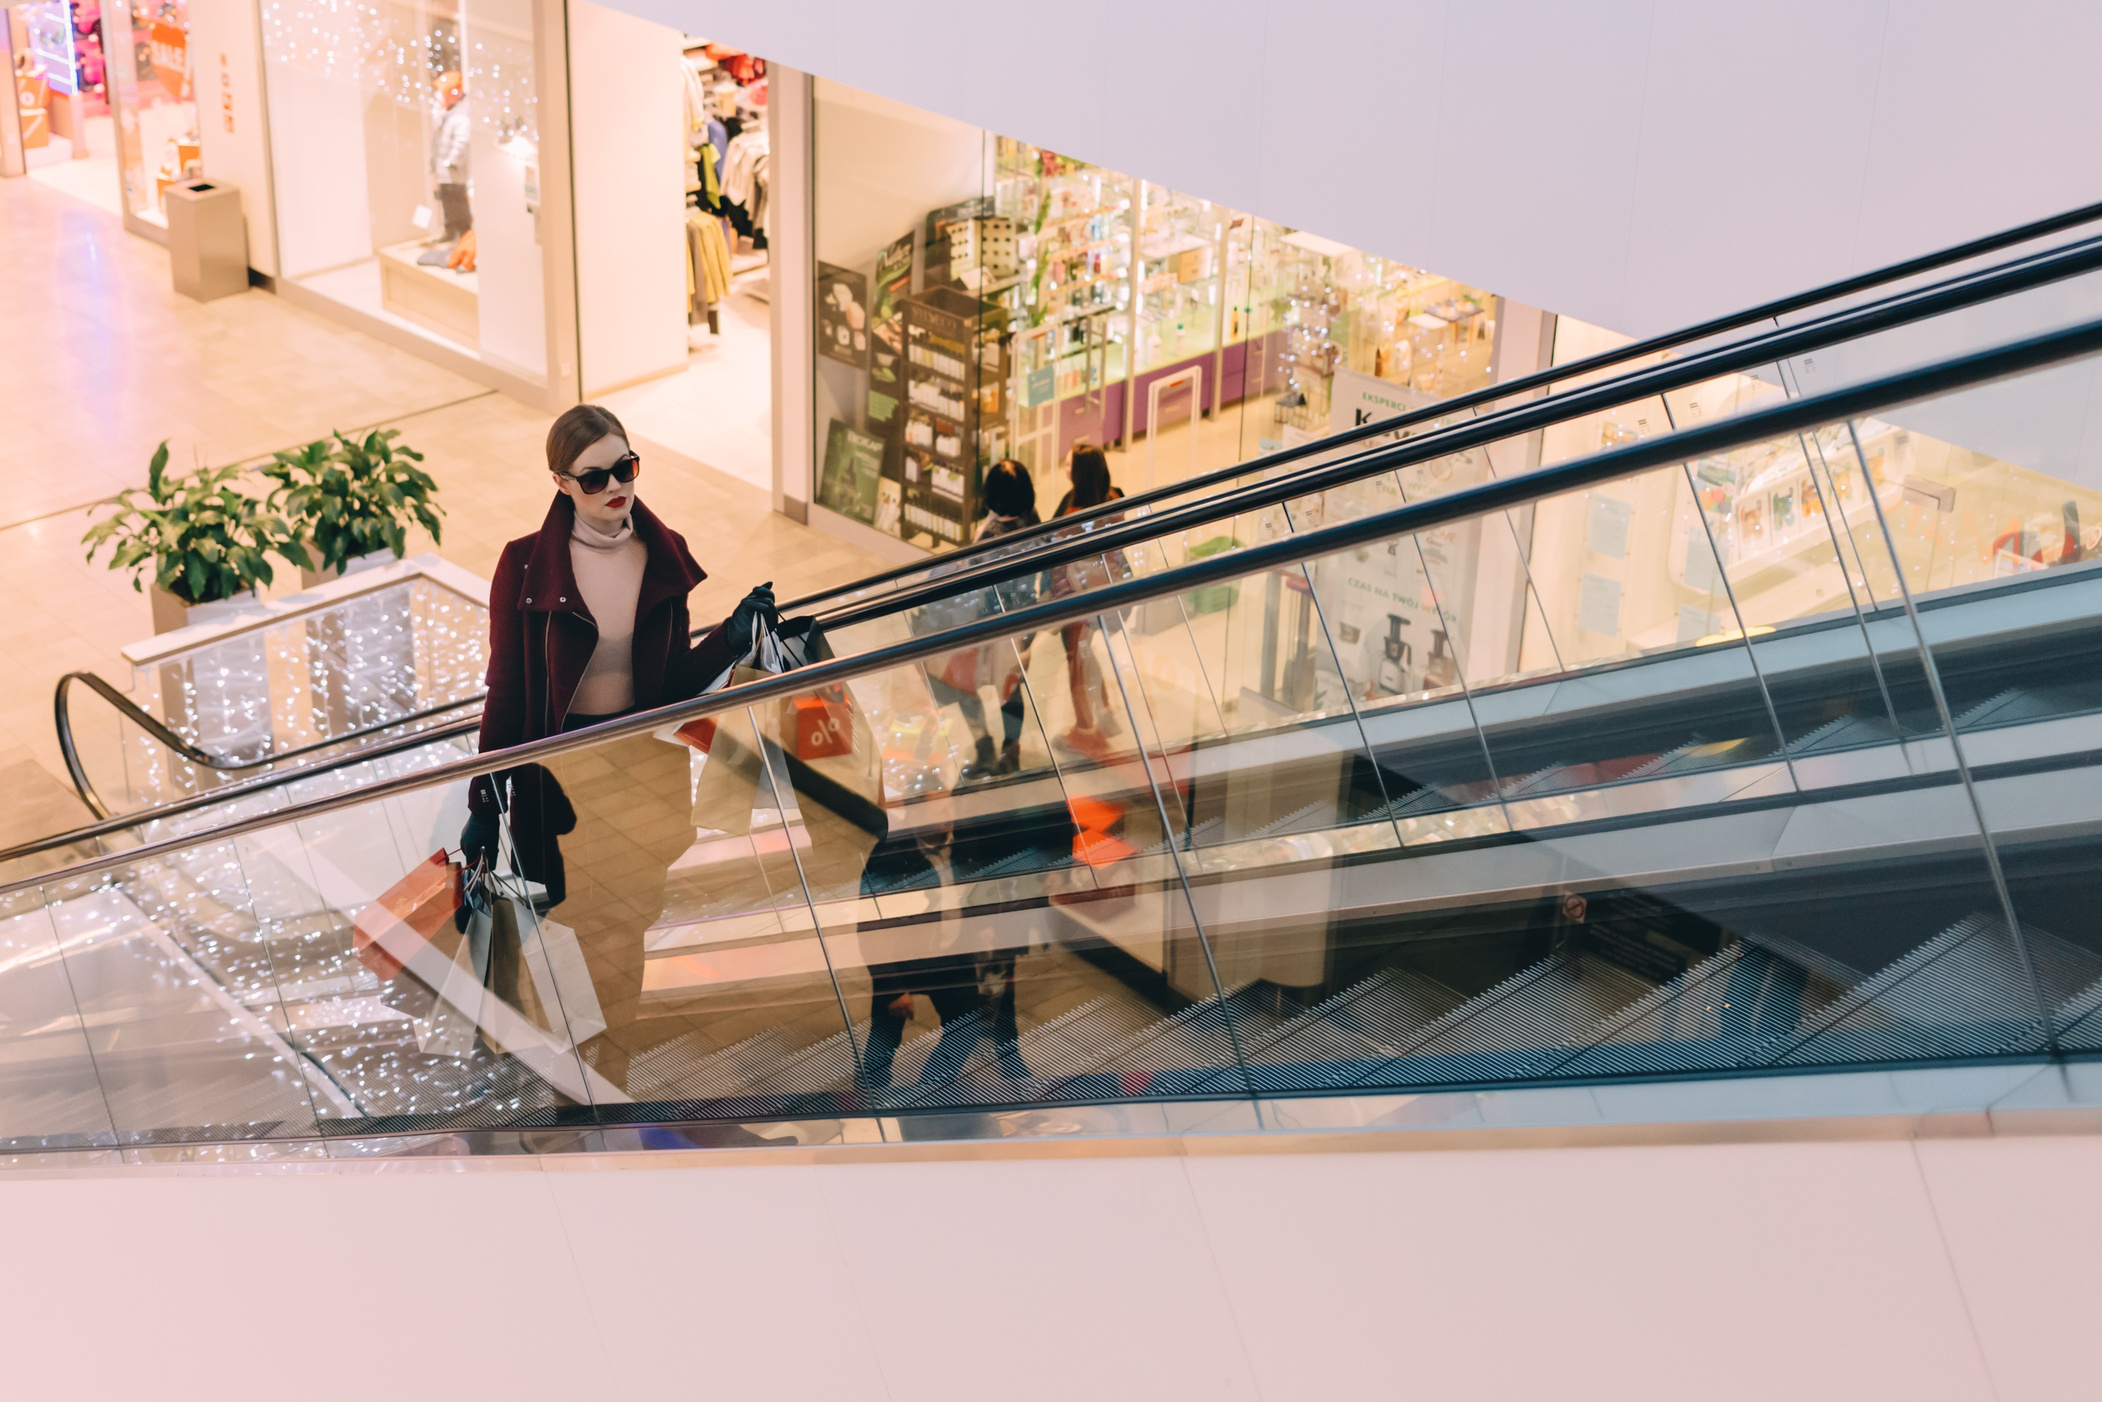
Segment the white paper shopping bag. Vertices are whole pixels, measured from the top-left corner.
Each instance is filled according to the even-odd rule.
[[[605,1030],[607,1024],[576,933],[572,928],[521,908],[519,915],[521,952],[547,1023],[550,1039],[559,1050],[567,1050]]]

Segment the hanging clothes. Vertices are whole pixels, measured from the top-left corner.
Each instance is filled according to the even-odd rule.
[[[728,294],[731,274],[729,252],[719,219],[702,211],[690,209],[687,218],[689,325],[706,317],[712,329],[720,331],[716,310]]]
[[[713,214],[720,214],[722,207],[722,190],[716,161],[709,158],[709,152],[704,148],[699,154],[696,163],[699,187],[696,193],[699,208]]]
[[[730,202],[744,207],[755,214],[754,205],[760,181],[760,173],[767,159],[769,148],[768,135],[764,127],[746,129],[728,143],[723,178],[723,193]]]
[[[750,127],[731,139],[726,157],[723,183],[724,213],[739,233],[751,238],[756,248],[766,248],[766,224],[769,200],[769,148],[767,131],[763,125]]]
[[[712,305],[721,303],[728,295],[732,276],[730,254],[720,221],[703,215],[691,221],[691,227],[695,230],[700,257],[699,265],[705,276],[707,302]]]
[[[700,71],[690,62],[682,60],[683,84],[682,103],[685,114],[685,124],[689,142],[709,118],[709,99],[707,87]]]
[[[704,131],[714,153],[713,166],[715,176],[719,185],[724,167],[724,162],[730,139],[728,131],[724,122],[710,115],[704,122]]]

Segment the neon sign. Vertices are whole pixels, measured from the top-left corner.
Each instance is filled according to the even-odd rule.
[[[55,93],[73,95],[79,92],[80,86],[74,48],[71,9],[68,0],[48,0],[44,3],[19,6],[27,31],[28,49],[35,62],[35,75]]]

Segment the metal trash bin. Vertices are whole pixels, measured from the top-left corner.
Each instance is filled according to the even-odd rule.
[[[169,250],[174,291],[202,302],[246,291],[249,286],[245,223],[238,188],[216,180],[198,179],[168,185],[165,192]]]

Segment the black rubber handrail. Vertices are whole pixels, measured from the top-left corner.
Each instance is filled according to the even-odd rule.
[[[462,758],[430,769],[236,820],[204,834],[178,835],[0,886],[0,896],[97,874],[114,868],[406,793],[431,785],[469,779],[743,707],[761,705],[999,639],[1047,631],[1144,603],[1402,535],[1408,535],[1696,458],[1733,450],[2102,353],[2102,320],[1727,419],[1313,531],[1196,560],[1178,567],[886,646],[501,751]]]
[[[2102,268],[2102,237],[2048,250],[2024,259],[1781,331],[1776,331],[1545,400],[1536,401],[1294,474],[1186,504],[1173,510],[1089,531],[1085,522],[1076,536],[860,602],[824,616],[827,626],[840,629],[934,601],[1035,574],[1058,564],[1132,545],[1533,430],[1575,416],[1661,393],[1723,374],[1799,355]],[[0,852],[0,861],[128,826],[108,812],[79,767],[62,703],[68,678],[60,682],[59,738],[77,789],[103,823]],[[73,674],[121,706],[165,741],[193,756],[202,754],[172,735],[94,674]],[[463,702],[349,733],[242,767],[257,768],[283,758],[324,748],[467,703]],[[230,792],[230,787],[130,816],[137,823],[191,809]],[[307,765],[285,780],[326,771]],[[1019,532],[986,544],[1011,547]],[[1127,498],[1112,504],[1120,512],[1134,504]]]
[[[1434,406],[1341,431],[1308,444],[1299,445],[1009,533],[994,540],[974,542],[927,561],[901,565],[844,586],[820,591],[783,603],[784,611],[807,611],[823,601],[952,562],[967,560],[994,548],[1011,546],[1108,515],[1136,510],[1168,498],[1203,490],[1238,477],[1268,471],[1299,459],[1547,387],[1787,315],[1823,303],[1941,269],[2102,219],[2102,203],[2094,203],[1994,234],[1813,288],[1790,296],[1442,401]]]
[[[107,680],[92,672],[70,672],[61,676],[54,693],[54,718],[62,756],[78,793],[98,819],[110,819],[114,816],[89,779],[79,756],[71,725],[69,691],[75,682],[86,686],[156,740],[192,763],[221,772],[238,772],[265,768],[369,735],[480,703],[487,694],[482,692],[450,702],[361,727],[324,739],[249,761],[213,754],[192,744],[139,706]],[[213,798],[228,796],[227,789],[209,791]],[[149,810],[153,814],[166,814],[171,805]],[[310,767],[301,769],[301,774],[312,772]],[[0,851],[0,860],[10,854]]]
[[[125,813],[108,815],[95,822],[51,836],[0,850],[0,863],[120,833],[261,792],[268,791],[447,740],[476,735],[481,720],[478,715],[367,745],[294,770],[274,772],[195,793],[169,803]]]

